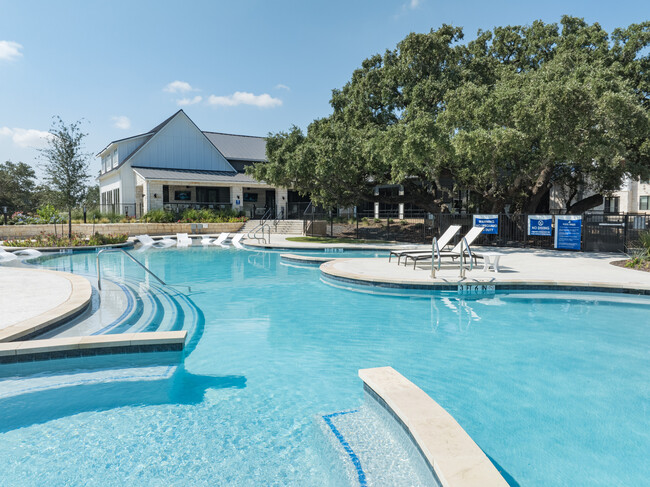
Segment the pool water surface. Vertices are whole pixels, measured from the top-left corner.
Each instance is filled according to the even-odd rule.
[[[338,485],[347,466],[335,464],[324,451],[324,438],[319,418],[328,413],[359,408],[364,400],[357,369],[389,365],[414,382],[446,408],[499,468],[512,486],[644,485],[650,477],[648,411],[650,391],[650,299],[641,297],[571,293],[508,293],[476,298],[449,296],[388,296],[354,292],[322,283],[318,269],[280,265],[280,253],[194,248],[155,250],[134,254],[170,284],[192,285],[191,299],[203,311],[205,322],[198,345],[177,366],[141,365],[141,357],[91,358],[87,361],[121,370],[122,379],[97,383],[77,374],[66,387],[31,390],[18,395],[7,392],[21,382],[6,371],[0,391],[0,451],[4,485],[130,485]],[[42,261],[43,267],[93,274],[95,253],[80,253]],[[105,275],[143,279],[142,271],[118,254],[106,254]],[[77,371],[85,360],[58,361]],[[360,485],[352,476],[349,485]]]

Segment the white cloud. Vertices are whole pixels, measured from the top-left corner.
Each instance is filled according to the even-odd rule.
[[[202,96],[196,95],[198,96],[196,96],[192,98],[186,98],[178,99],[177,101],[177,105],[181,106],[185,106],[197,104],[203,100]]]
[[[409,8],[414,9],[416,8],[420,5],[421,1],[422,0],[410,0]]]
[[[46,146],[47,140],[53,136],[49,132],[31,129],[0,127],[0,136],[4,136],[11,137],[12,141],[18,146],[23,148],[32,147],[38,148]]]
[[[114,127],[119,128],[117,129],[128,130],[131,126],[131,122],[129,118],[125,116],[113,116],[112,119]]]
[[[0,41],[0,60],[12,61],[23,56],[22,52],[23,46],[15,41]]]
[[[223,96],[210,95],[208,99],[208,104],[215,106],[226,106],[249,105],[256,106],[260,108],[270,108],[280,106],[282,105],[282,100],[278,98],[274,98],[267,94],[266,93],[258,95],[251,93],[238,91],[231,95]]]
[[[282,84],[278,84],[273,88],[278,89],[282,89],[288,91],[290,91],[291,90],[289,86]]]
[[[186,82],[177,80],[170,83],[163,88],[163,91],[171,93],[185,93],[193,91],[199,91]]]

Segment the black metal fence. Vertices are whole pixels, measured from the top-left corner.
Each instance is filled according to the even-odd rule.
[[[303,217],[303,233],[308,236],[320,236],[419,243],[429,243],[434,236],[439,236],[451,225],[460,225],[461,229],[457,235],[455,243],[470,230],[474,223],[474,216],[470,214],[422,214],[415,216],[405,216],[401,219],[384,216],[380,213],[378,218],[371,212],[312,211],[308,211]],[[636,246],[641,232],[650,230],[650,214],[621,214],[587,213],[582,215],[581,238],[580,250],[588,251],[625,252]],[[537,248],[554,248],[554,229],[550,236],[542,236],[528,235],[528,214],[498,214],[497,234],[481,234],[474,245]]]

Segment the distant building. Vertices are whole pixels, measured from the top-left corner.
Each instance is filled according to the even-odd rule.
[[[626,179],[623,184],[620,190],[613,192],[611,196],[605,197],[603,204],[589,210],[590,212],[603,213],[642,213],[650,214],[650,181],[643,181]],[[565,197],[566,189],[554,186],[551,190],[550,195],[550,207],[551,211],[558,212],[565,208]],[[576,199],[581,199],[594,193],[579,193]]]
[[[162,208],[178,211],[188,208],[234,209],[243,211],[251,217],[254,211],[258,217],[268,208],[277,208],[277,213],[299,212],[303,202],[296,192],[266,184],[245,174],[245,168],[255,163],[266,162],[266,140],[262,137],[258,137],[201,131],[182,109],[148,132],[111,142],[96,155],[101,158],[101,168],[99,178],[101,209],[138,217],[151,210]]]

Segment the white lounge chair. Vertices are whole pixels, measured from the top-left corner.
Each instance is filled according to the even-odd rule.
[[[409,259],[412,259],[414,263],[414,270],[418,261],[432,259],[432,254],[431,251],[424,253],[419,252],[415,253],[405,254],[405,267]],[[471,246],[474,241],[478,238],[479,234],[483,231],[484,227],[473,226],[464,237],[464,239],[468,246]],[[464,244],[462,239],[451,251],[441,251],[439,255],[441,259],[444,257],[450,257],[453,259],[460,257],[461,248]],[[474,255],[474,259],[477,259],[476,255]]]
[[[0,247],[0,263],[3,263],[13,261],[17,259],[17,257],[14,253],[8,252]]]
[[[212,245],[219,245],[223,247],[228,247],[228,245],[224,243],[226,239],[230,236],[230,234],[226,232],[222,232],[212,243]]]
[[[438,247],[441,251],[448,245],[461,228],[461,225],[450,225],[440,238],[438,240]],[[420,253],[424,254],[432,252],[428,249],[424,250],[406,249],[408,250],[395,250],[390,252],[389,257],[389,263],[394,254],[398,259],[397,263],[399,264],[400,260],[403,255]]]
[[[201,240],[201,244],[204,246],[208,246],[212,244],[215,241],[207,235],[203,235]]]
[[[232,238],[231,242],[233,246],[239,249],[243,249],[245,248],[240,242],[244,236],[244,234],[242,233],[238,233]]]
[[[176,234],[177,246],[180,247],[188,247],[192,245],[192,240],[188,235],[187,233],[178,233]]]
[[[175,240],[168,238],[164,238],[161,240],[155,240],[147,234],[139,235],[135,238],[141,243],[142,247],[141,249],[143,250],[150,247],[154,247],[163,248],[170,247],[176,244]]]
[[[31,259],[36,258],[41,256],[42,254],[41,252],[35,249],[28,248],[28,249],[19,250],[14,252],[14,255],[23,260]]]

